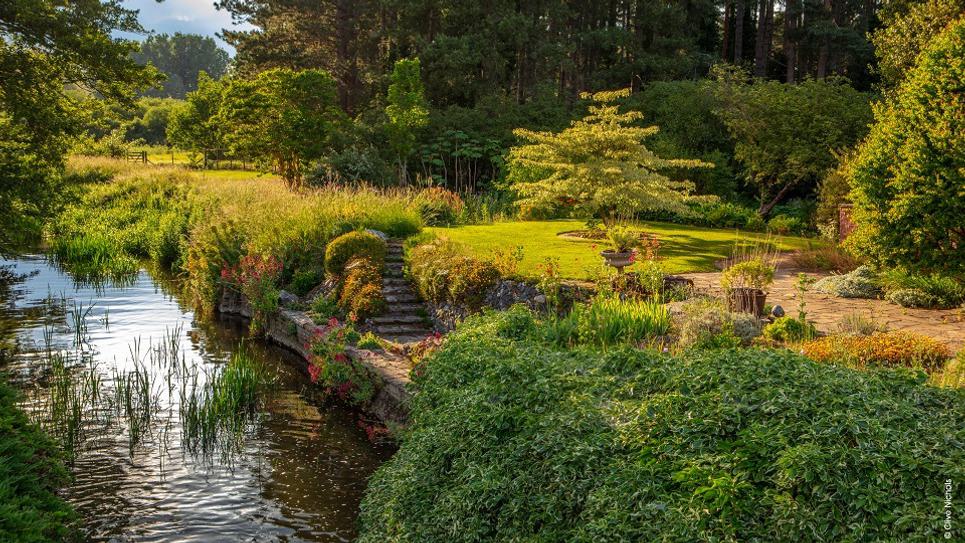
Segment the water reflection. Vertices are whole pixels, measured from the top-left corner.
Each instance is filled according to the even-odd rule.
[[[79,450],[72,469],[76,480],[65,494],[85,518],[85,530],[94,541],[349,541],[354,535],[354,523],[365,480],[391,451],[370,445],[351,413],[337,409],[319,410],[305,403],[298,394],[304,380],[285,359],[292,354],[261,342],[247,342],[247,350],[271,370],[278,385],[255,418],[243,429],[238,454],[205,456],[186,450],[180,436],[177,393],[164,400],[150,431],[136,447],[129,446],[129,429],[97,419]],[[195,321],[192,311],[179,301],[174,280],[143,271],[127,284],[102,287],[77,283],[40,255],[0,261],[23,278],[0,289],[0,330],[14,331],[19,353],[6,368],[37,403],[47,394],[39,361],[46,349],[71,350],[79,328],[86,326],[85,342],[80,359],[97,361],[98,370],[109,380],[111,369],[130,372],[147,347],[173,337],[185,362],[204,377],[225,363],[246,334],[243,324],[234,320]],[[167,388],[161,368],[147,363],[160,390]]]

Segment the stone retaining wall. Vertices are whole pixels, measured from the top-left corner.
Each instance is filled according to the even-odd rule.
[[[391,353],[380,353],[347,347],[346,354],[352,360],[363,365],[375,376],[377,393],[367,405],[358,407],[362,412],[389,426],[399,426],[407,423],[410,394],[407,387],[410,381],[408,374],[408,361],[405,357]],[[320,329],[305,312],[281,307],[268,321],[266,328],[266,335],[268,339],[298,354],[303,363],[300,369],[307,378],[308,372],[308,362],[311,356],[306,346]],[[250,306],[241,294],[225,290],[218,307],[219,312],[251,318]]]

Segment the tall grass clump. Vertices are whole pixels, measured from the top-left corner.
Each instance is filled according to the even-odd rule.
[[[668,333],[671,325],[671,317],[665,306],[654,301],[631,299],[621,300],[618,294],[597,296],[587,303],[576,303],[570,313],[548,324],[548,334],[558,344],[567,346],[590,345],[606,349],[619,345],[636,345],[653,340]]]
[[[546,340],[540,329],[546,325],[522,308],[470,318],[421,364],[400,450],[371,477],[361,506],[360,543],[515,541],[885,541],[926,542],[944,538],[940,514],[945,504],[944,481],[965,479],[965,421],[965,391],[938,388],[923,383],[920,375],[901,368],[864,371],[814,362],[792,351],[748,349],[690,350],[674,355],[627,347],[570,349]]]
[[[261,395],[272,384],[272,379],[264,367],[241,346],[221,371],[210,376],[208,381],[200,387],[195,376],[190,385],[182,387],[180,416],[184,427],[183,437],[190,450],[208,453],[218,446],[228,449],[237,444],[243,430],[256,414]]]

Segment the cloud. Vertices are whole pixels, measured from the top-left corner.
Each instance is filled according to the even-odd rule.
[[[124,0],[124,6],[139,11],[138,19],[148,32],[172,34],[176,32],[199,34],[213,37],[221,47],[234,54],[234,49],[216,36],[223,29],[243,29],[252,28],[251,25],[234,25],[228,12],[215,9],[213,0],[166,0],[159,3],[154,0]],[[142,41],[146,36],[127,33],[117,33],[118,36]]]

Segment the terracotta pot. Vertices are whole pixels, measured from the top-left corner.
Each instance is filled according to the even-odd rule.
[[[749,313],[757,316],[762,316],[766,300],[767,294],[763,291],[759,289],[747,287],[733,288],[728,294],[729,310],[737,312]]]
[[[617,252],[613,250],[605,250],[599,254],[605,259],[605,264],[616,268],[622,272],[623,268],[632,264],[632,259],[633,253],[629,251],[625,252]]]

